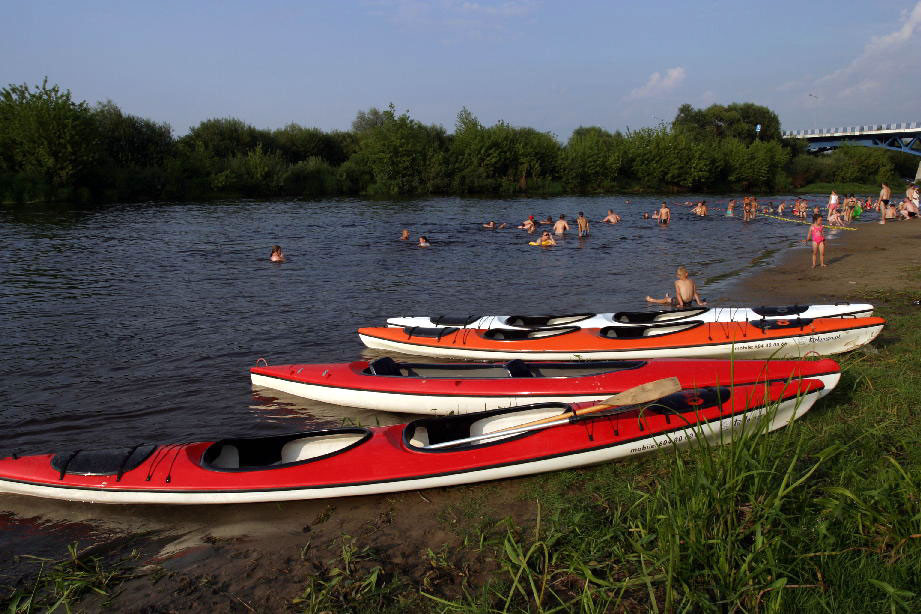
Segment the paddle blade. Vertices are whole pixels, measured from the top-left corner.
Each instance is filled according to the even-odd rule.
[[[645,383],[616,394],[593,406],[576,411],[578,415],[588,413],[609,407],[629,405],[636,405],[651,402],[680,391],[682,387],[677,377],[670,377]]]

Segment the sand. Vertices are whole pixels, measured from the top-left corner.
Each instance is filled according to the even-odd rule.
[[[811,269],[811,246],[806,244],[781,253],[770,266],[736,282],[723,294],[734,304],[755,304],[778,305],[794,303],[826,303],[840,301],[864,301],[875,292],[907,291],[921,297],[921,219],[883,224],[873,223],[860,223],[855,231],[826,231],[827,241],[825,257],[827,267]],[[808,226],[803,225],[804,238]]]

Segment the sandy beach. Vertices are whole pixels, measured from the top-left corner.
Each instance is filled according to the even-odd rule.
[[[347,547],[374,554],[358,566],[386,560],[387,568],[428,591],[457,595],[464,582],[475,586],[495,571],[496,564],[467,542],[473,527],[489,525],[510,516],[523,527],[534,525],[536,506],[527,493],[522,479],[473,486],[348,499],[240,506],[167,508],[90,506],[5,496],[2,501],[7,526],[25,535],[37,531],[51,532],[62,543],[72,537],[108,561],[125,560],[131,576],[117,591],[108,607],[125,612],[155,611],[188,612],[284,611],[302,594],[311,576],[320,572]],[[776,262],[729,287],[727,299],[736,304],[780,304],[865,300],[876,292],[907,292],[906,300],[921,298],[921,266],[912,262],[921,245],[921,220],[885,224],[862,223],[857,231],[842,231],[828,242],[825,268],[811,269],[809,247],[797,247],[779,255]],[[10,556],[6,580],[11,581],[27,570],[29,562]],[[88,611],[102,607],[101,596],[90,596],[82,604]],[[29,540],[24,537],[15,554],[31,554]],[[433,557],[445,556],[449,565],[435,565]]]
[[[883,224],[871,223],[860,224],[855,231],[839,230],[836,235],[827,232],[826,267],[811,269],[811,247],[805,244],[780,254],[773,265],[739,281],[729,294],[733,304],[755,303],[759,304],[820,303],[854,300],[873,292],[898,291],[915,291],[921,299],[921,275],[916,257],[921,247],[921,219]],[[807,233],[803,225],[803,237]]]

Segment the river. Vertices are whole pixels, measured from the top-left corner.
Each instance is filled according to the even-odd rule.
[[[730,303],[732,278],[770,262],[770,256],[805,236],[807,226],[760,218],[749,224],[723,214],[726,199],[717,199],[709,218],[694,217],[685,206],[674,205],[672,225],[664,228],[640,216],[657,208],[659,197],[562,197],[502,200],[443,198],[388,202],[354,200],[138,204],[89,207],[35,206],[0,208],[0,351],[3,355],[0,424],[0,455],[241,435],[273,433],[350,420],[368,424],[397,422],[398,416],[354,412],[251,389],[247,369],[261,356],[273,364],[359,360],[364,350],[354,331],[360,326],[381,324],[390,315],[582,312],[645,308],[645,294],[661,295],[672,288],[675,268],[684,263],[711,302]],[[532,248],[522,230],[483,230],[479,224],[490,219],[515,225],[529,215],[573,218],[580,209],[593,221],[591,237],[579,241],[573,232],[554,249]],[[398,239],[402,227],[431,239],[429,250]],[[610,207],[624,217],[617,226],[597,223]],[[281,244],[289,261],[269,263],[271,245]],[[761,198],[764,203],[791,197]]]

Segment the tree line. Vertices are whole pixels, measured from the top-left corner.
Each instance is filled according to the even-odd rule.
[[[802,142],[782,139],[779,118],[769,108],[749,103],[714,105],[702,110],[683,104],[672,123],[623,133],[598,127],[578,127],[564,145],[551,133],[501,122],[486,127],[465,107],[458,112],[453,134],[438,125],[427,125],[390,107],[358,112],[350,130],[329,132],[292,123],[278,130],[259,129],[235,118],[207,119],[177,139],[169,125],[125,113],[110,100],[91,106],[46,80],[37,86],[12,85],[0,90],[0,202],[26,202],[60,200],[95,201],[195,200],[235,197],[315,197],[339,195],[390,197],[429,195],[500,195],[639,192],[723,192],[772,193],[819,181],[876,183],[897,180],[911,164],[884,150],[847,146],[825,156],[808,155]]]

